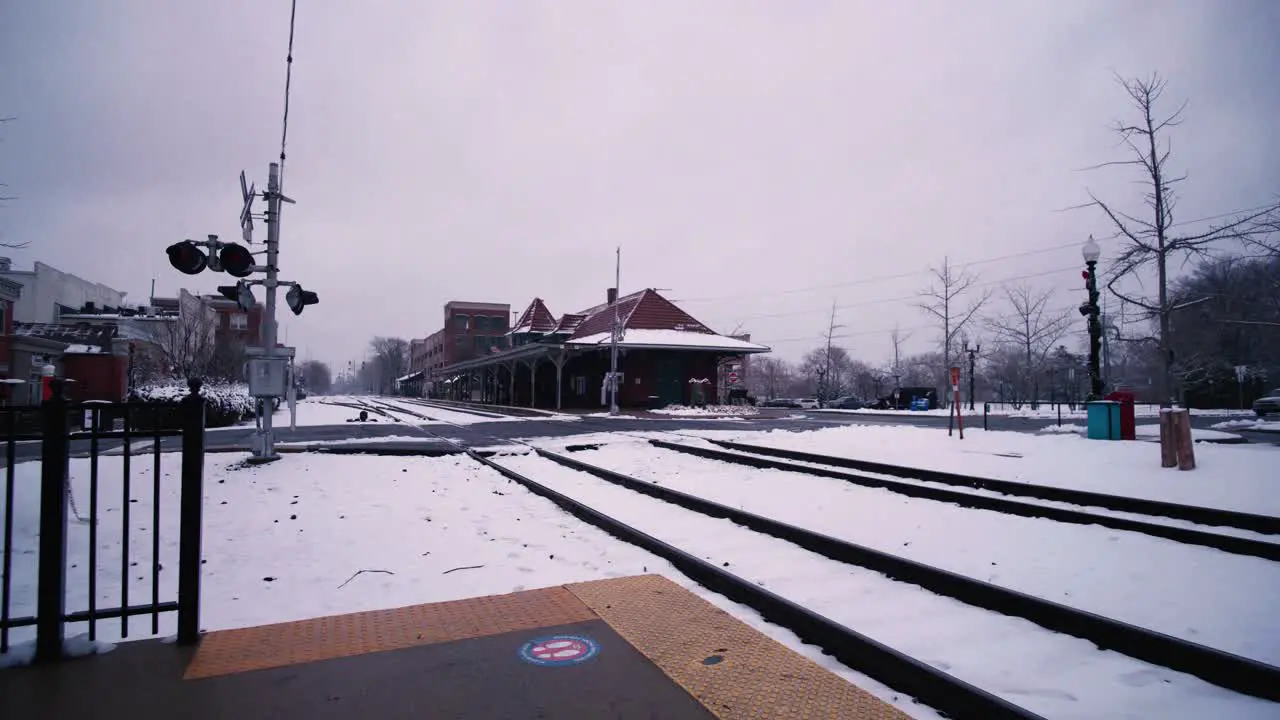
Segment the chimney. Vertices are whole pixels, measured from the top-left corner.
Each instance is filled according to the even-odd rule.
[[[617,298],[617,288],[616,287],[612,288],[607,288],[607,304],[612,305],[616,302]]]
[[[7,257],[0,257],[0,272],[9,272],[11,269],[11,259]]]

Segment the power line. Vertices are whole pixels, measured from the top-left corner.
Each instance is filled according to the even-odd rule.
[[[934,270],[924,269],[889,275],[874,276],[862,279],[831,284],[810,286],[783,290],[748,293],[732,295],[696,298],[682,298],[672,301],[677,303],[706,302],[777,295],[791,294],[857,286],[930,274]],[[952,268],[960,269],[1007,260],[1045,254],[1069,248],[1078,248],[1082,243],[1073,242],[1025,252],[996,256],[961,264],[951,265]]]
[[[929,268],[907,272],[869,277],[856,280],[771,291],[744,293],[739,294],[675,299],[675,303],[714,302],[719,301],[793,294],[858,286],[930,274],[934,271]],[[996,256],[951,266],[960,269],[1009,260],[1051,253],[1066,249],[1079,248],[1083,241],[1074,241],[1023,252]],[[1244,209],[1173,222],[1166,227],[1172,228],[1266,210],[1276,205],[1273,203]],[[1113,240],[1121,237],[1118,232],[1109,236],[1096,238],[1102,241]]]
[[[296,10],[297,0],[292,0],[290,19],[288,45],[286,60],[286,79],[284,91],[284,103],[282,127],[281,146],[279,160],[280,185],[283,186],[283,175],[285,164],[288,127],[289,106],[291,86],[291,75],[293,59],[293,51],[295,32]]]
[[[889,335],[896,330],[909,332],[936,329],[937,323],[926,323],[921,325],[904,327],[898,326],[890,328],[862,331],[833,335],[832,339],[843,339],[876,335]],[[825,341],[826,333],[816,333],[811,335],[785,338],[752,340],[767,345],[776,345],[794,342],[815,341]],[[1057,315],[1076,311],[1076,306],[1066,306],[1045,311],[1046,315]],[[1021,317],[1021,313],[1016,312],[995,316],[995,319],[1006,321],[1017,319]]]
[[[972,283],[969,288],[977,288],[1036,278],[1079,269],[1079,264],[1044,271]],[[914,301],[929,297],[928,292],[919,292],[908,295],[882,298],[836,306],[838,310],[844,310],[898,302],[907,302]],[[803,310],[779,313],[760,314],[737,316],[738,323],[753,319],[765,319],[795,317],[815,314],[819,312],[826,312],[828,308],[815,308]]]

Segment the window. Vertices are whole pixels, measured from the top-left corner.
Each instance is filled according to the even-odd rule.
[[[572,386],[573,392],[577,395],[586,395],[587,391],[587,378],[584,376],[575,376],[572,380]]]
[[[501,331],[505,332],[507,328],[507,319],[505,315],[503,316],[492,316],[488,319],[490,331]]]
[[[244,313],[235,313],[230,315],[229,320],[231,329],[236,330],[246,330],[248,327],[248,315]]]
[[[462,314],[455,314],[454,319],[455,327],[460,330],[467,331],[470,326],[470,319],[468,315]]]
[[[487,352],[490,338],[483,336],[474,336],[474,346],[476,350],[481,353]]]
[[[500,349],[505,350],[507,347],[507,338],[504,336],[496,336],[491,338],[492,341],[491,346]]]
[[[487,329],[487,323],[488,317],[477,314],[474,318],[474,330],[479,331],[483,331]]]

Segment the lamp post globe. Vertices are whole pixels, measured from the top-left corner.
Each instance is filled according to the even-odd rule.
[[[1099,260],[1101,252],[1101,248],[1091,234],[1088,239],[1082,246],[1082,254],[1086,263],[1095,263]]]

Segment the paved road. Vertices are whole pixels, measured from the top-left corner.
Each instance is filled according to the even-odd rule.
[[[629,432],[710,430],[759,431],[776,430],[799,431],[854,424],[869,425],[906,425],[920,427],[946,427],[949,419],[933,415],[892,415],[790,411],[764,416],[731,420],[714,420],[676,417],[666,418],[618,418],[584,417],[577,421],[527,419],[521,422],[483,422],[460,426],[436,424],[423,428],[409,424],[386,421],[276,429],[278,442],[306,444],[384,438],[390,436],[422,437],[420,441],[396,443],[378,442],[379,448],[398,447],[406,448],[440,446],[444,438],[472,447],[494,446],[516,438],[569,436],[615,431]],[[206,448],[212,451],[247,450],[254,431],[253,425],[240,427],[212,429],[206,434]],[[1057,423],[1056,419],[1024,418],[992,415],[988,417],[988,428],[994,430],[1034,432]],[[19,462],[39,459],[41,450],[40,441],[27,441],[15,444],[15,459]],[[1268,432],[1234,431],[1255,443],[1280,445],[1280,433]],[[154,453],[155,441],[141,436],[130,444],[132,456]],[[99,440],[99,452],[106,455],[120,455],[123,449],[121,440]],[[88,456],[91,446],[90,440],[75,439],[70,442],[73,455]],[[1193,428],[1208,428],[1225,418],[1192,416]],[[181,445],[181,438],[161,438],[161,451],[178,450]],[[980,417],[968,419],[977,427],[981,422]],[[1080,424],[1080,419],[1069,419],[1063,423]],[[0,465],[4,464],[5,454],[0,450]],[[1141,425],[1154,421],[1139,419]]]

